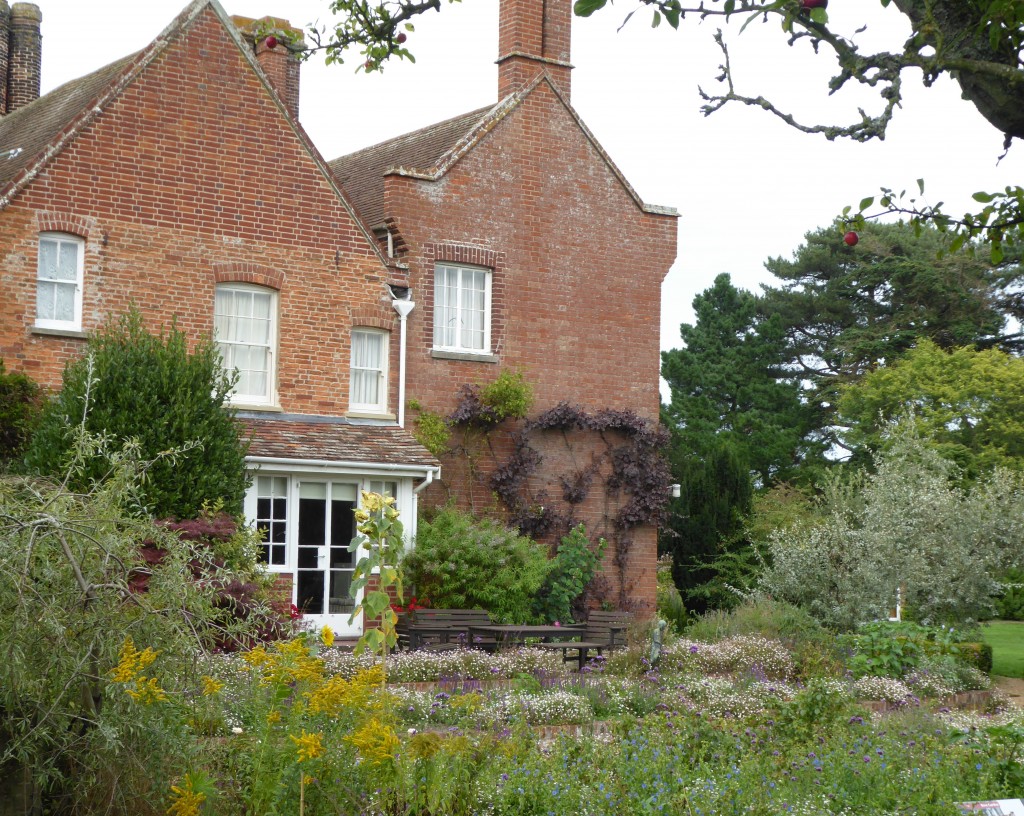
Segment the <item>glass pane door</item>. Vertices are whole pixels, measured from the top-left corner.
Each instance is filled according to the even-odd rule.
[[[347,549],[355,533],[355,516],[358,492],[357,485],[339,482],[303,482],[298,485],[298,524],[296,544],[295,603],[313,625],[330,625],[338,634],[358,633],[358,621],[347,623],[356,603],[349,593],[356,556]]]

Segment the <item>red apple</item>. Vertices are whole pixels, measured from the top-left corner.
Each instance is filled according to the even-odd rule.
[[[852,230],[846,232],[843,238],[845,244],[851,247],[855,246],[858,243],[859,239],[858,233]]]
[[[396,37],[396,42],[399,44],[403,44],[407,39],[407,35],[403,32],[399,32]]]
[[[811,10],[817,8],[826,8],[829,0],[801,0],[801,8],[804,10]]]
[[[265,46],[269,49],[273,49],[277,47],[278,43],[278,39],[273,35],[271,35],[265,38]]]

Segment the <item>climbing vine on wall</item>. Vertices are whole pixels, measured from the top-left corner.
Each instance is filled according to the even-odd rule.
[[[434,422],[446,435],[430,424],[439,415],[430,415],[417,428],[420,433],[433,432],[433,441],[445,436],[436,453],[461,458],[468,476],[464,501],[473,506],[474,485],[490,491],[507,514],[508,521],[523,534],[539,540],[558,540],[582,523],[583,505],[587,504],[587,531],[595,541],[602,538],[614,542],[614,566],[619,571],[620,606],[628,606],[627,570],[636,527],[664,523],[672,475],[662,453],[669,445],[666,429],[628,410],[589,411],[565,401],[532,418],[526,418],[533,401],[532,389],[521,373],[505,372],[488,385],[466,384],[459,389],[457,406],[442,422]],[[598,506],[603,517],[596,525],[592,514]],[[445,483],[450,495],[462,493],[453,485]],[[512,431],[506,420],[524,420]]]

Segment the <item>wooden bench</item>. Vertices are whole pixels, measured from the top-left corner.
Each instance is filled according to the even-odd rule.
[[[400,647],[411,650],[426,649],[437,651],[459,648],[460,647],[494,648],[495,641],[483,641],[476,643],[468,643],[468,627],[475,625],[487,625],[492,623],[489,615],[485,610],[473,609],[447,609],[419,608],[414,614],[411,620],[406,616],[402,616],[397,627]]]
[[[632,620],[630,613],[615,611],[593,611],[588,614],[585,629],[580,632],[580,640],[536,644],[539,648],[562,650],[564,662],[576,661],[579,671],[583,669],[591,652],[601,656],[606,649],[624,648],[626,644],[625,632]]]

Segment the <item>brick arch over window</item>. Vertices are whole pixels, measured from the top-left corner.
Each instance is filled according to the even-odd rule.
[[[363,305],[351,308],[350,312],[351,324],[353,328],[364,327],[381,329],[389,332],[394,330],[396,314],[390,306],[376,305]]]
[[[499,356],[503,347],[506,322],[507,295],[506,254],[486,247],[450,242],[424,243],[423,252],[425,274],[422,279],[423,294],[416,300],[421,300],[427,305],[429,316],[423,323],[423,341],[429,347],[433,345],[433,306],[435,298],[434,263],[454,263],[483,267],[491,270],[491,306],[490,323],[491,353]]]
[[[37,231],[42,232],[54,232],[68,234],[87,239],[92,231],[96,227],[95,219],[68,213],[46,212],[36,213]]]
[[[218,283],[247,283],[266,287],[279,291],[283,288],[284,273],[279,270],[263,265],[247,262],[225,262],[213,264],[214,279]]]

